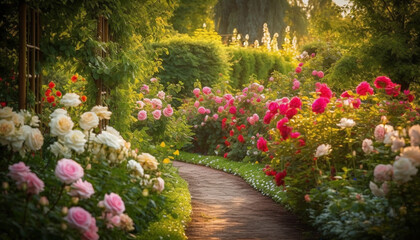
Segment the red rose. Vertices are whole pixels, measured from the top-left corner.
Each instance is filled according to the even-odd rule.
[[[82,97],[81,95],[81,100],[82,102],[86,102],[87,100],[87,98],[84,94]]]
[[[62,95],[63,94],[59,91],[56,91],[56,95],[57,97],[61,97]]]
[[[71,78],[71,81],[74,83],[77,81],[78,77],[77,75],[73,75]]]
[[[241,135],[238,136],[238,141],[242,143],[246,142],[245,141],[243,136]]]
[[[51,87],[51,89],[55,87],[55,83],[51,81],[48,85],[50,89]]]

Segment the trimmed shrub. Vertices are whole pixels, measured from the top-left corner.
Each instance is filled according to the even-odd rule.
[[[162,68],[157,75],[157,76],[165,86],[182,82],[184,87],[179,96],[192,96],[192,91],[194,87],[194,81],[199,80],[203,86],[213,86],[219,78],[220,74],[227,75],[229,66],[226,53],[223,48],[222,44],[215,41],[211,41],[191,38],[187,37],[176,37],[153,45],[153,48],[158,51],[158,56],[162,62]]]
[[[277,71],[284,74],[288,72],[292,69],[292,63],[284,59],[283,57],[276,53],[271,52],[267,52],[255,49],[237,48],[228,48],[228,52],[231,60],[232,66],[230,73],[230,83],[232,87],[236,89],[240,89],[250,84],[249,79],[253,74],[258,79],[267,79],[273,71]]]

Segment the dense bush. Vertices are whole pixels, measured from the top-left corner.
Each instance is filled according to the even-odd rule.
[[[288,72],[292,69],[292,65],[290,60],[284,58],[277,53],[264,51],[258,49],[248,48],[238,48],[230,47],[232,48],[227,48],[230,58],[232,64],[232,68],[230,74],[230,85],[236,89],[240,89],[250,84],[249,78],[254,75],[256,79],[267,79],[273,71],[277,71],[284,74]]]
[[[221,74],[225,76],[228,72],[229,66],[226,53],[221,43],[215,41],[211,41],[186,37],[177,37],[153,44],[154,49],[159,52],[159,57],[162,62],[161,69],[157,75],[157,76],[166,87],[170,84],[177,84],[179,83],[183,85],[183,89],[180,93],[180,97],[185,96],[191,96],[191,93],[194,87],[194,81],[199,80],[203,85],[210,86],[215,85]]]

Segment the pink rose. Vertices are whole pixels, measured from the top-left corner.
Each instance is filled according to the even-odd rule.
[[[332,91],[331,90],[327,85],[328,84],[324,84],[318,83],[316,85],[316,92],[319,93],[320,93],[320,97],[324,97],[330,99],[331,99],[332,95]]]
[[[55,169],[55,173],[56,177],[60,179],[61,182],[68,184],[70,184],[74,182],[83,177],[84,173],[84,171],[82,167],[78,163],[73,160],[69,159],[64,159],[59,160]]]
[[[376,78],[374,82],[375,87],[379,89],[382,88],[386,88],[393,84],[390,78],[389,78],[385,76],[380,76]]]
[[[140,109],[142,109],[145,105],[146,104],[142,101],[137,101],[136,103],[138,104]]]
[[[241,91],[244,93],[248,91],[249,90],[248,87],[246,87]]]
[[[159,80],[156,78],[152,78],[151,77],[150,82],[154,83],[152,82],[157,82]]]
[[[109,193],[111,194],[105,194],[105,195],[103,203],[107,211],[114,214],[121,214],[125,211],[125,207],[124,203],[119,195],[114,193]]]
[[[224,107],[223,106],[219,106],[218,109],[219,114],[220,113],[224,111]]]
[[[261,92],[264,90],[264,86],[260,85],[258,88],[258,91]]]
[[[299,81],[295,79],[293,82],[293,86],[292,89],[295,90],[299,89],[300,85],[300,82]]]
[[[229,101],[230,100],[234,97],[230,94],[225,94],[224,96],[225,100]]]
[[[300,62],[298,66],[301,67],[302,67],[304,63],[302,62]]]
[[[200,102],[199,101],[195,101],[194,105],[197,109],[200,105]]]
[[[149,104],[151,104],[151,100],[147,98],[145,98],[143,99],[144,103]]]
[[[216,95],[215,99],[214,99],[217,104],[218,104],[222,103],[223,99],[224,98],[218,97]]]
[[[66,220],[69,224],[69,225],[79,230],[84,231],[88,231],[91,226],[92,222],[92,218],[91,214],[84,209],[80,207],[71,207],[68,211],[68,212],[67,216],[63,219]]]
[[[211,111],[210,109],[206,109],[206,113],[208,114],[212,112]]]
[[[99,239],[99,235],[97,234],[98,230],[98,227],[96,225],[96,220],[93,216],[91,222],[91,223],[88,230],[83,233],[82,238],[84,240],[97,240]]]
[[[259,120],[259,116],[257,114],[253,114],[252,118],[253,118],[255,122],[258,122]]]
[[[219,114],[214,114],[213,116],[214,120],[217,120],[219,116],[217,115]]]
[[[21,162],[11,165],[8,167],[9,171],[8,176],[10,176],[13,180],[18,181],[22,181],[23,177],[28,173],[30,173],[30,168],[23,163],[24,162]]]
[[[203,107],[199,107],[198,109],[198,113],[203,114],[207,113],[206,112],[206,109]]]
[[[43,191],[44,191],[44,182],[40,179],[39,179],[35,173],[29,172],[30,173],[26,173],[20,181],[16,183],[20,186],[24,183],[26,183],[27,189],[27,193],[30,194],[38,194]]]
[[[248,117],[247,120],[250,125],[254,125],[255,123],[255,121],[253,117]]]
[[[207,87],[203,87],[203,93],[207,95],[211,93],[211,88]]]
[[[82,199],[87,199],[91,197],[94,193],[94,190],[92,184],[87,181],[82,181],[82,179],[77,180],[79,181],[74,182],[71,186],[71,190],[68,194],[73,197],[79,197]]]
[[[357,109],[359,108],[361,104],[361,100],[359,99],[351,99],[351,102],[354,108]]]
[[[362,82],[357,86],[356,90],[357,94],[358,94],[362,96],[368,95],[366,94],[369,93],[371,95],[373,95],[373,88],[371,88],[369,83],[365,81],[363,82]]]
[[[323,78],[324,76],[324,75],[323,71],[319,71],[318,73],[317,71],[317,75],[319,78]]]
[[[270,77],[269,80],[269,81],[273,82],[271,81],[274,81],[274,77]]]
[[[119,215],[114,215],[110,213],[106,213],[105,215],[106,225],[108,229],[111,229],[115,227],[119,227],[121,222],[121,219]]]
[[[161,109],[162,107],[162,101],[159,99],[154,99],[156,98],[152,99],[151,103],[153,108],[157,109]]]
[[[381,142],[383,142],[385,137],[385,130],[384,125],[380,124],[381,125],[377,125],[374,131],[374,134],[376,141]]]
[[[138,120],[142,121],[147,119],[147,112],[144,110],[142,110],[138,112]]]
[[[152,112],[152,114],[155,120],[159,120],[161,116],[161,110],[156,110]]]
[[[167,106],[163,111],[164,116],[167,117],[171,117],[173,114],[173,109],[169,103]]]
[[[392,179],[393,171],[393,166],[389,164],[385,165],[384,164],[380,164],[376,166],[374,170],[374,175],[375,181],[380,182],[382,182],[387,181]]]
[[[195,88],[193,91],[193,94],[197,97],[198,97],[200,93],[200,89],[199,88]]]
[[[315,70],[313,70],[312,74],[313,76],[317,76],[318,72]]]
[[[153,186],[153,189],[160,193],[164,190],[164,183],[165,183],[163,179],[159,177],[156,180],[156,181]]]
[[[157,95],[158,98],[163,99],[165,98],[165,92],[161,91],[159,91]]]
[[[141,91],[147,94],[148,92],[149,94],[149,86],[148,85],[144,85],[141,87]]]

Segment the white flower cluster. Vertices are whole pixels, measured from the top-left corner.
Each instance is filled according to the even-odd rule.
[[[14,112],[12,108],[8,107],[3,107],[5,108],[0,108],[0,144],[9,146],[14,152],[19,152],[22,156],[28,151],[35,151],[40,150],[44,142],[44,138],[39,129],[38,130],[40,119],[36,116],[32,116],[28,111],[22,110],[18,112]]]
[[[130,157],[131,151],[130,153],[131,144],[125,141],[117,130],[110,126],[107,126],[105,130],[100,133],[95,135],[92,131],[91,134],[90,140],[92,144],[90,147],[92,148],[92,152],[97,159],[107,159],[111,163],[118,163],[122,161],[128,157]]]

